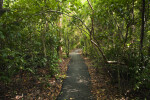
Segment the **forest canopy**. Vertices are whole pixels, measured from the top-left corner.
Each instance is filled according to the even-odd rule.
[[[110,76],[113,84],[117,83],[119,90],[124,95],[128,90],[140,93],[142,97],[149,98],[150,90],[150,16],[150,0],[0,0],[0,81],[4,83],[10,83],[13,77],[20,72],[25,71],[36,74],[38,68],[49,68],[50,75],[53,76],[59,73],[58,67],[58,63],[61,58],[63,53],[66,53],[66,57],[69,57],[70,50],[77,48],[81,48],[84,55],[89,57],[94,60],[95,68],[106,68],[108,73]]]

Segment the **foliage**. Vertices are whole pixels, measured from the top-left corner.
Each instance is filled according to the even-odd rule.
[[[5,0],[3,4],[3,8],[10,9],[2,15],[0,15],[0,80],[7,83],[11,81],[11,77],[18,73],[22,71],[28,71],[34,74],[36,74],[37,69],[40,68],[49,67],[50,76],[53,76],[57,73],[59,73],[58,66],[59,58],[61,58],[62,52],[65,52],[67,57],[69,57],[69,51],[76,48],[82,48],[85,55],[90,57],[95,60],[95,64],[97,68],[102,67],[106,67],[109,73],[112,77],[112,83],[117,84],[118,88],[121,93],[126,93],[128,90],[141,93],[145,92],[149,93],[150,84],[150,80],[149,76],[150,72],[150,22],[149,18],[150,14],[149,1],[145,0],[138,1],[138,0],[83,0],[37,0]],[[144,95],[142,99],[145,98],[149,99],[148,93]],[[143,4],[145,4],[145,8],[144,12],[142,11],[144,7]],[[114,62],[113,64],[107,63],[109,62]],[[122,82],[125,85],[121,85]]]
[[[138,92],[137,91],[142,94],[139,97],[148,99],[149,97],[148,92],[149,94],[149,79],[148,75],[149,77],[150,68],[149,70],[150,62],[150,56],[148,52],[150,52],[148,49],[150,45],[149,46],[148,40],[149,42],[148,36],[149,38],[149,29],[148,25],[149,21],[149,7],[148,2],[149,1],[145,0],[145,6],[146,8],[144,17],[148,19],[145,20],[145,35],[143,45],[143,50],[141,54],[140,48],[141,50],[140,44],[141,46],[141,35],[138,35],[141,33],[142,19],[141,15],[142,15],[141,9],[143,9],[142,2],[143,4],[143,2],[135,0],[109,0],[105,1],[99,0],[92,0],[88,2],[90,3],[85,4],[85,6],[89,10],[85,12],[89,15],[83,18],[83,20],[88,20],[86,26],[90,27],[88,33],[84,31],[84,35],[81,41],[81,45],[83,46],[83,52],[87,55],[88,55],[93,59],[94,59],[97,66],[98,67],[107,67],[107,69],[112,79],[112,83],[118,85],[118,88],[121,93],[127,93],[125,92],[129,90]],[[106,61],[105,60],[111,61],[112,62],[116,61],[115,62],[114,64],[105,63]],[[95,44],[93,44],[90,40],[95,41]],[[147,94],[143,94],[145,90],[146,92],[147,90]],[[106,59],[104,59],[105,55]],[[92,5],[93,9],[91,7]],[[83,28],[86,29],[86,27]],[[95,46],[96,43],[97,46]],[[91,21],[94,20],[93,22]],[[86,35],[89,34],[91,35]],[[103,54],[104,56],[101,55]],[[104,66],[99,66],[102,65]]]
[[[1,15],[0,34],[0,62],[0,68],[1,78],[0,78],[2,81],[6,81],[11,78],[14,74],[16,74],[22,70],[26,70],[32,73],[35,73],[37,68],[42,67],[50,67],[50,74],[53,75],[57,73],[58,71],[56,67],[57,67],[58,58],[57,49],[59,45],[58,28],[57,26],[59,14],[51,13],[51,14],[46,10],[53,9],[57,9],[61,6],[59,6],[59,2],[56,2],[49,0],[54,3],[33,0],[32,1],[24,0],[10,1],[5,0],[4,5],[4,7],[6,7],[10,9],[10,11],[5,13],[2,17]],[[46,23],[49,22],[51,23]]]

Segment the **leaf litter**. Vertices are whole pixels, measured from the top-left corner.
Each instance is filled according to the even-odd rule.
[[[82,55],[82,57],[83,57],[88,68],[88,69],[91,79],[92,90],[91,91],[93,94],[97,99],[98,100],[126,100],[125,98],[119,95],[118,90],[116,86],[112,86],[110,83],[110,78],[107,74],[104,68],[105,67],[98,68],[94,66],[94,62],[90,59],[89,58]]]
[[[38,68],[37,75],[35,75],[26,71],[21,72],[17,75],[15,75],[15,76],[9,84],[5,84],[1,82],[0,83],[0,99],[3,100],[55,100],[59,94],[61,90],[63,79],[65,78],[67,69],[67,66],[70,60],[70,58],[66,58],[61,60],[63,61],[59,63],[59,65],[60,73],[55,75],[55,76],[52,77],[48,74],[50,74],[49,69],[48,67],[42,68]]]

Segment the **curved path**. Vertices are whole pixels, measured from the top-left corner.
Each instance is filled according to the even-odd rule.
[[[83,59],[81,57],[79,53],[78,54],[79,49],[77,50],[76,50],[70,54],[71,58],[70,64],[69,64],[67,73],[67,77],[64,81],[62,89],[60,94],[57,99],[58,100],[94,100],[91,93],[90,84],[90,78],[87,67],[86,66]]]

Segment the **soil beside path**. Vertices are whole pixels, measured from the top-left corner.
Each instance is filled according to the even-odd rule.
[[[61,93],[60,94],[57,99],[58,100],[94,100],[93,95],[92,97],[91,89],[90,76],[86,65],[78,52],[79,52],[80,49],[78,49],[74,51],[70,54],[71,58],[70,64],[68,66],[67,77],[64,81]]]

